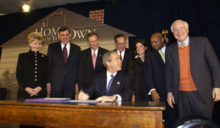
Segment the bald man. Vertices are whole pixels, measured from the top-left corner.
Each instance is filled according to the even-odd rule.
[[[164,39],[161,33],[154,33],[151,37],[151,46],[155,49],[149,52],[145,55],[145,59],[143,67],[143,72],[146,88],[149,93],[148,92],[149,98],[153,101],[165,101],[166,103],[166,109],[164,113],[165,124],[165,128],[171,128],[173,124],[178,117],[178,113],[177,108],[173,109],[170,107],[166,101],[167,95],[165,83],[165,53],[166,47],[164,44]]]
[[[189,30],[187,22],[180,20],[175,20],[171,26],[171,30],[174,36],[177,40],[177,42],[169,46],[166,51],[166,86],[168,92],[167,96],[167,100],[170,106],[173,107],[173,104],[177,104],[180,116],[183,116],[187,114],[195,114],[200,115],[209,119],[212,119],[212,114],[214,105],[214,101],[219,101],[220,97],[220,68],[218,59],[209,41],[206,37],[188,37]]]

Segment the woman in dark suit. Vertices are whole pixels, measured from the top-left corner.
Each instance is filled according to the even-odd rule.
[[[132,98],[132,101],[147,101],[148,99],[148,95],[145,86],[143,77],[143,73],[142,69],[145,56],[145,54],[149,51],[148,48],[148,44],[146,40],[141,39],[137,39],[135,42],[135,52],[136,56],[133,58],[129,60],[129,66],[128,73],[132,76],[133,80],[133,86],[134,94]]]
[[[18,90],[17,99],[23,99],[38,98],[42,98],[47,97],[46,83],[47,83],[48,78],[49,74],[48,63],[47,55],[46,57],[44,54],[39,53],[40,47],[41,49],[41,44],[44,40],[44,36],[41,34],[37,32],[33,32],[28,35],[28,40],[30,47],[30,48],[29,52],[19,54],[18,62],[17,63],[16,76],[19,86]],[[20,125],[20,128],[35,127],[33,126],[26,126]]]
[[[48,66],[48,61],[47,57],[43,54],[39,53],[40,47],[41,49],[41,44],[44,40],[44,39],[43,35],[37,32],[33,32],[28,35],[28,40],[31,50],[30,48],[29,52],[19,54],[17,65],[16,75],[19,86],[18,90],[17,99],[41,98],[47,96],[46,85],[48,78],[49,71]]]

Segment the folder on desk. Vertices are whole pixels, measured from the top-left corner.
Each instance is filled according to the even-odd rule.
[[[62,103],[62,102],[71,100],[71,98],[35,98],[31,99],[26,99],[25,102],[36,103]]]
[[[62,103],[69,104],[96,104],[98,103],[94,100],[68,100],[70,101],[65,101]]]

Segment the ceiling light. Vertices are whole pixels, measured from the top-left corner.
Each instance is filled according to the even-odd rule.
[[[20,8],[20,11],[25,12],[30,12],[30,6],[25,4],[26,5],[20,6],[19,10]]]

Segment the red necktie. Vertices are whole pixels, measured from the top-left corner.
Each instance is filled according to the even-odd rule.
[[[66,44],[63,49],[64,62],[67,63],[67,58],[68,60],[67,54],[68,56],[67,51]],[[66,75],[66,71],[65,69],[64,75]]]
[[[63,49],[64,62],[66,63],[68,58],[67,55],[68,55],[66,45],[65,45]]]

